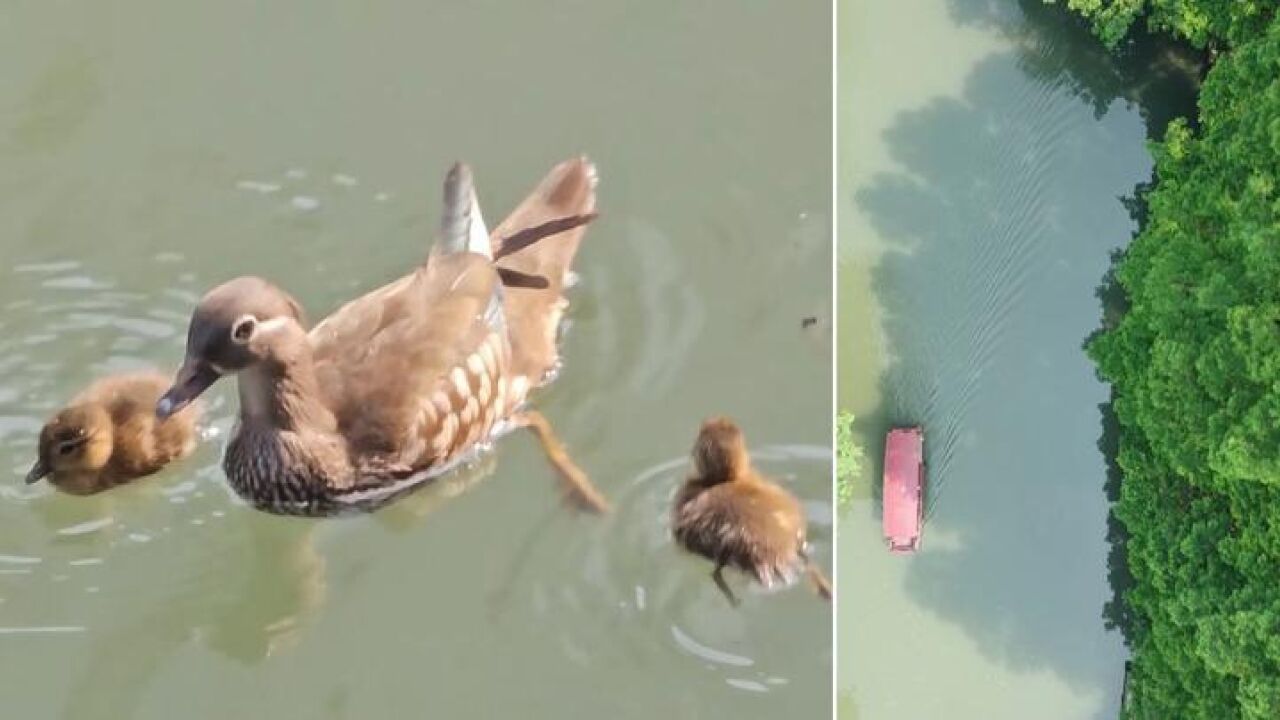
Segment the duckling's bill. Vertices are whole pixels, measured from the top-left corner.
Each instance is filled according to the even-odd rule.
[[[51,472],[51,468],[45,463],[43,459],[37,459],[28,472],[25,477],[26,484],[33,484],[48,476]]]

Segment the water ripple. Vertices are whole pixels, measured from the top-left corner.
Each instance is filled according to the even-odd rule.
[[[1017,83],[1020,95],[991,131],[979,134],[963,152],[973,156],[972,165],[993,168],[986,176],[965,186],[974,195],[958,208],[952,200],[931,197],[924,187],[913,189],[915,206],[938,202],[937,212],[948,221],[937,227],[912,226],[910,231],[924,233],[929,244],[929,267],[912,267],[912,249],[895,251],[904,262],[889,264],[885,286],[898,288],[890,302],[891,363],[886,379],[886,412],[892,425],[924,423],[930,437],[925,449],[931,472],[926,514],[931,515],[948,488],[949,468],[971,439],[969,428],[973,403],[999,381],[988,373],[994,360],[1003,350],[1006,336],[1031,283],[1043,274],[1047,253],[1044,248],[1056,220],[1051,209],[1053,197],[1046,191],[1065,145],[1054,141],[1080,122],[1079,113],[1067,112],[1072,101],[1051,85]],[[912,163],[928,163],[930,159],[910,157]],[[994,207],[983,198],[1002,198]],[[921,211],[921,217],[935,217],[932,211]],[[870,193],[862,196],[869,203],[875,195]]]
[[[669,511],[674,492],[686,474],[689,458],[682,456],[660,461],[637,471],[615,495],[614,513],[590,524],[558,522],[560,511],[548,515],[523,544],[506,586],[495,601],[501,615],[513,603],[528,605],[520,614],[532,613],[564,649],[582,663],[607,661],[616,645],[653,663],[686,663],[720,672],[726,688],[755,692],[780,692],[789,682],[759,657],[771,657],[785,623],[776,618],[795,612],[829,612],[829,607],[816,598],[808,587],[795,586],[788,592],[762,590],[738,575],[731,579],[745,603],[732,609],[710,580],[710,564],[678,550],[670,536]],[[832,537],[828,448],[803,444],[760,445],[751,454],[761,470],[791,489],[809,511],[812,552],[819,563],[827,562]],[[536,577],[522,578],[520,569],[531,564],[544,568]]]

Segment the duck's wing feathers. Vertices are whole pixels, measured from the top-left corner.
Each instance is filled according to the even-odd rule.
[[[587,223],[595,214],[597,176],[594,165],[585,158],[578,158],[558,164],[506,219],[492,233],[493,250],[499,270],[510,277],[504,290],[504,304],[512,353],[511,370],[513,375],[526,377],[531,385],[539,385],[558,364],[557,329],[567,302],[563,295],[566,279]]]
[[[425,264],[416,272],[345,305],[309,333],[319,382],[357,464],[378,475],[394,475],[448,462],[483,437],[523,398],[518,388],[539,384],[557,365],[556,330],[566,302],[562,292],[586,222],[595,211],[595,168],[583,158],[559,164],[491,235],[486,232],[468,169],[456,165],[446,180],[440,238]],[[505,288],[499,278],[536,281],[509,282]]]
[[[505,333],[498,276],[490,258],[469,249],[472,223],[484,226],[476,207],[461,211],[455,203],[475,204],[469,174],[459,175],[457,167],[446,184],[446,206],[440,240],[424,265],[412,274],[343,306],[310,332],[317,379],[357,462],[379,470],[413,469],[443,462],[482,434],[478,424],[497,420],[475,396],[482,384],[496,382],[497,366],[473,360],[488,345],[493,356]],[[465,415],[469,401],[478,407]],[[493,401],[491,391],[483,403]]]
[[[484,258],[471,253],[434,257],[413,277],[388,288],[366,303],[361,300],[346,306],[312,333],[317,378],[355,456],[373,456],[414,467],[441,461],[454,449],[452,442],[434,450],[426,447],[448,414],[465,406],[467,398],[452,377],[456,368],[466,371],[469,358],[498,333],[500,318],[494,318],[497,281],[492,265]]]

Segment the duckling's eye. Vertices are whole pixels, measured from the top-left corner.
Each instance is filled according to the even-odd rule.
[[[231,332],[231,338],[233,342],[243,345],[247,343],[251,338],[256,328],[256,319],[251,316],[244,316],[237,320],[233,326]]]
[[[64,456],[71,454],[77,445],[77,442],[63,442],[57,446],[57,451],[59,455]]]

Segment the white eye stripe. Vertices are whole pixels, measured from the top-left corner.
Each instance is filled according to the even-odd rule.
[[[267,320],[258,322],[257,326],[261,330],[271,332],[281,329],[290,321],[290,318],[284,317],[278,317]]]
[[[237,319],[232,326],[231,333],[232,341],[240,345],[248,342],[252,336],[260,332],[274,332],[284,328],[291,318],[285,317],[278,317],[266,320],[259,320],[252,315],[246,314]],[[241,328],[246,325],[249,327],[249,333],[243,337],[239,335]]]

